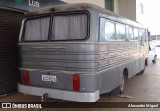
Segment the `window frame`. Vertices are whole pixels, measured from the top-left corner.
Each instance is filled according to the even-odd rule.
[[[147,30],[142,27],[138,26],[140,27],[136,26],[127,24],[119,22],[115,20],[110,19],[106,17],[103,15],[102,14],[99,18],[99,23],[98,38],[98,42],[134,42],[132,43],[137,42],[139,42],[137,43],[141,42],[141,39],[139,35],[139,31],[144,29],[146,34],[147,32]],[[116,39],[109,39],[105,41],[101,41],[101,33],[100,35],[101,31],[105,31],[105,27],[104,30],[100,30],[101,22],[101,18],[106,19],[106,21],[113,23],[114,23],[115,31],[115,37],[117,32],[116,31],[116,24],[124,25],[125,29],[125,40],[121,39],[123,40],[120,39],[117,39],[117,36]],[[132,29],[133,39],[133,40],[128,40],[128,36],[129,30],[127,29],[131,28]],[[134,30],[134,29],[138,30],[138,35],[139,39],[138,40],[134,40],[135,37]]]
[[[127,28],[128,32],[127,30],[128,35],[127,33],[127,41],[134,41],[134,27],[130,26],[128,26]],[[129,29],[133,30],[132,31],[132,39],[129,39],[128,36],[129,38],[129,33],[130,33]]]
[[[104,27],[105,25],[104,30],[105,33],[106,26],[106,22],[112,23],[114,26],[114,35],[116,38],[116,24],[115,26],[116,23],[112,21],[105,18],[103,18],[107,20],[106,21]],[[113,41],[118,39],[107,39],[109,40],[104,39],[107,41]]]
[[[99,17],[99,28],[98,28],[98,42],[118,41],[116,39],[108,39],[108,40],[105,39],[106,41],[100,41],[101,40],[101,34],[100,34],[102,30],[99,29],[101,28],[101,19],[105,19],[106,21],[114,24],[114,30],[115,30],[115,33],[114,36],[116,36],[116,29],[115,29],[115,24],[116,22],[113,21],[113,20],[108,19],[102,16]],[[105,34],[105,25],[106,25],[106,23],[104,24],[104,30],[103,31],[104,31],[104,34]],[[105,35],[104,36],[105,36]]]
[[[115,30],[116,40],[119,41],[126,41],[127,37],[126,25],[125,25],[121,23],[117,23],[119,22],[115,23]],[[118,39],[117,36],[117,25],[119,25],[124,26],[125,30],[125,39]]]
[[[57,41],[55,42],[60,41],[84,41],[89,39],[90,35],[90,15],[89,11],[85,10],[80,10],[76,11],[71,11],[57,12],[53,13],[39,14],[27,17],[28,18],[24,19],[24,23],[22,27],[21,41],[24,42],[48,42],[50,41],[52,42]],[[84,39],[80,39],[64,40],[51,40],[51,34],[53,19],[52,21],[53,17],[53,16],[57,15],[61,15],[61,14],[65,15],[64,14],[68,15],[73,14],[86,14],[87,16],[87,34],[85,38]],[[24,34],[25,32],[25,28],[27,20],[41,18],[45,17],[43,18],[48,17],[50,17],[49,26],[48,35],[47,39],[48,38],[47,40],[28,40],[26,41],[25,38]]]
[[[25,27],[28,20],[33,20],[39,18],[41,18],[50,17],[49,25],[48,36],[47,38],[49,38],[50,25],[51,21],[51,16],[50,14],[41,14],[43,15],[38,15],[29,17],[25,19],[23,27],[22,32],[21,38],[22,42],[47,42],[48,40],[49,39],[45,40],[25,40],[25,35],[24,37],[25,32],[25,28],[27,27]]]
[[[140,4],[140,11],[143,16],[144,13],[144,6],[141,2]]]
[[[99,19],[99,32],[98,36],[99,34],[98,41],[99,42],[111,42],[109,41],[114,42],[118,42],[116,41],[124,42],[128,40],[126,40],[127,38],[127,27],[128,25],[115,21],[107,18],[103,16],[100,16]],[[101,31],[100,28],[101,22],[101,18],[106,19],[106,21],[110,22],[114,24],[115,34],[116,39],[109,39],[105,41],[100,41],[101,35],[100,36]],[[116,24],[119,24],[124,26],[125,28],[125,40],[121,39],[117,39],[116,34]],[[104,30],[105,32],[105,27]]]
[[[51,15],[51,21],[52,21],[50,25],[51,25],[50,28],[51,26],[50,31],[50,35],[49,33],[50,37],[49,35],[49,41],[79,41],[88,40],[90,35],[90,15],[89,11],[85,11],[81,10],[83,11],[69,11],[68,13],[68,10],[66,14],[66,12],[58,12]],[[68,39],[64,40],[52,40],[51,37],[52,33],[52,29],[53,25],[52,27],[53,23],[53,20],[54,16],[59,15],[78,15],[79,14],[86,14],[87,16],[87,32],[86,37],[85,37],[82,39],[70,39],[66,40]]]
[[[139,31],[139,28],[133,27],[133,32],[134,38],[133,36],[133,41],[140,42],[141,40],[140,36]],[[135,39],[135,30],[137,30],[138,32],[138,39]]]

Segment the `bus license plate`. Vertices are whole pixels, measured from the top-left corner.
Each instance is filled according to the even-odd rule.
[[[42,75],[42,81],[49,82],[57,82],[57,80],[56,76],[50,75]]]

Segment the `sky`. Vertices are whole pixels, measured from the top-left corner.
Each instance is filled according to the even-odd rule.
[[[145,0],[144,3],[144,13],[145,19],[144,19],[146,27],[148,27],[148,28],[151,32],[152,35],[160,35],[160,0]]]

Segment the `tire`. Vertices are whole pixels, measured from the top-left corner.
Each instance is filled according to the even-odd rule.
[[[152,61],[154,65],[157,61],[157,56],[155,54],[154,59],[153,61],[152,59]]]
[[[141,75],[144,74],[145,70],[145,66],[144,68],[140,73]]]
[[[120,84],[117,89],[117,91],[116,91],[118,95],[120,95],[124,93],[125,85],[125,84],[127,80],[126,72],[124,71],[122,76]]]
[[[148,62],[146,58],[145,62],[145,66],[148,66]]]
[[[144,69],[140,72],[137,74],[135,75],[143,75],[145,71],[145,66]]]

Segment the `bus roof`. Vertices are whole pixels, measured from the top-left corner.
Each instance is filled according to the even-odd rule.
[[[94,11],[100,13],[98,14],[102,17],[108,18],[107,19],[115,21],[121,23],[135,27],[142,28],[144,28],[144,26],[138,23],[127,18],[121,16],[117,14],[103,8],[92,4],[86,3],[77,3],[73,4],[67,4],[52,6],[44,8],[42,8],[32,11],[28,13],[29,17],[31,15],[44,14],[49,13],[62,12],[66,11],[85,10],[93,10],[93,12],[94,14]],[[87,9],[84,9],[85,8]]]

